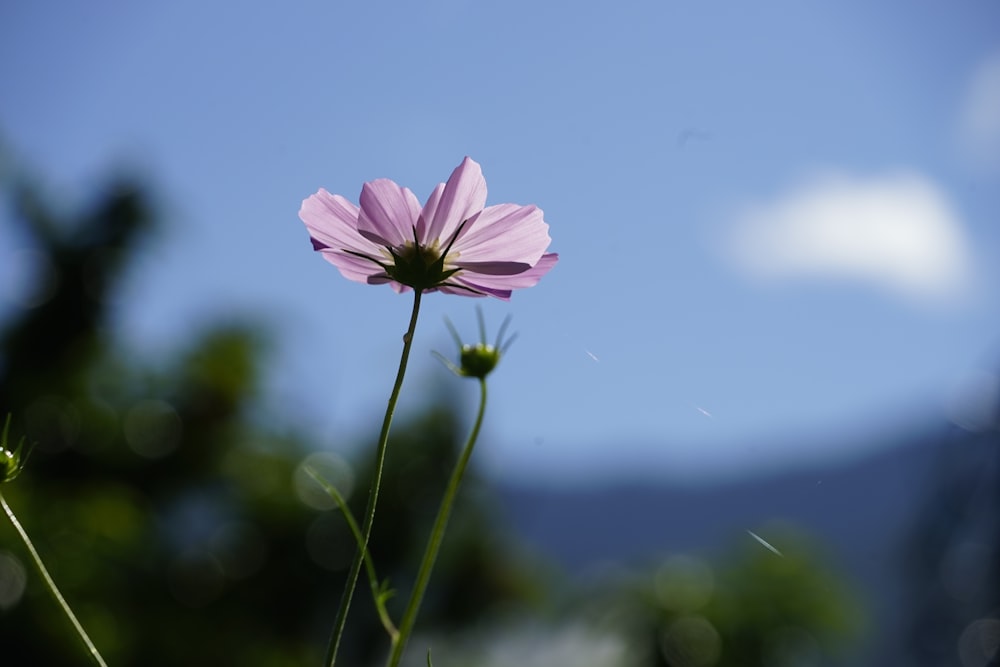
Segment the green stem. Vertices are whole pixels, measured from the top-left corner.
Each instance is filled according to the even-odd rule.
[[[90,655],[96,664],[102,667],[107,667],[106,663],[80,623],[53,580],[28,535],[17,519],[14,513],[0,492],[0,502],[7,516],[24,543],[48,588],[71,622],[74,628],[86,647]]]
[[[363,535],[344,498],[336,488],[311,467],[307,466],[305,470],[335,501],[342,513],[359,549],[363,551],[371,592],[376,605],[379,617],[390,638],[394,637],[399,633],[391,619],[385,606],[385,600],[388,599],[387,591],[380,587],[375,567],[369,552],[365,545]]]
[[[389,432],[398,397],[401,389],[411,348],[418,316],[422,293],[420,289],[415,289],[413,306],[408,329],[403,338],[404,343],[396,378],[387,406],[377,447],[375,467],[371,484],[363,527],[363,547],[359,545],[350,569],[336,618],[326,657],[326,663],[330,667],[334,667],[356,584],[365,560],[365,552],[371,535],[387,446]]]
[[[480,406],[473,428],[453,471],[440,506],[418,573],[416,581],[401,622],[398,635],[393,639],[391,652],[387,663],[388,667],[398,667],[407,641],[413,629],[422,599],[430,578],[443,538],[456,495],[479,433],[484,416],[487,396],[487,386],[484,378],[479,378],[480,386]]]

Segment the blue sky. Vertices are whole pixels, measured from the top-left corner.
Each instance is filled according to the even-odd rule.
[[[482,164],[492,203],[536,204],[544,210],[560,263],[540,284],[505,303],[432,295],[425,302],[404,401],[411,407],[447,376],[429,352],[452,350],[441,318],[447,315],[472,338],[477,302],[494,328],[509,313],[520,337],[495,375],[480,462],[496,476],[547,480],[588,479],[624,472],[693,479],[858,455],[866,437],[950,408],[958,387],[985,397],[1000,363],[1000,5],[994,2],[623,2],[613,3],[466,2],[114,3],[6,3],[0,10],[0,135],[21,162],[45,176],[51,193],[70,207],[116,171],[148,177],[163,205],[164,230],[147,246],[120,304],[116,325],[127,345],[155,358],[215,319],[251,314],[273,329],[276,347],[269,388],[275,420],[296,420],[336,449],[375,431],[392,379],[410,303],[387,288],[351,284],[312,251],[297,209],[320,186],[356,201],[363,182],[388,176],[424,198],[467,154]],[[0,220],[0,318],[30,302],[31,256],[6,217]]]

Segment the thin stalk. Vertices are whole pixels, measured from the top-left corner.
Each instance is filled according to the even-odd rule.
[[[307,466],[305,470],[331,497],[339,507],[354,537],[359,549],[363,550],[365,561],[365,565],[374,602],[377,608],[379,617],[390,638],[395,637],[398,631],[392,621],[385,606],[385,602],[390,593],[380,586],[374,564],[370,554],[364,543],[363,535],[344,498],[336,488],[312,468]]]
[[[335,621],[326,657],[326,663],[330,667],[334,667],[342,638],[355,587],[361,570],[364,564],[367,546],[370,539],[380,487],[390,427],[402,385],[418,318],[422,292],[415,288],[413,306],[408,329],[403,338],[404,344],[394,385],[390,395],[377,446],[376,461],[363,526],[363,545],[359,545],[350,569]]]
[[[93,643],[54,582],[28,535],[0,492],[0,504],[28,550],[47,587],[70,621],[94,662],[101,667],[107,667],[106,663]]]
[[[480,388],[480,403],[478,413],[472,430],[452,473],[443,498],[422,559],[415,584],[399,627],[399,632],[392,642],[391,652],[387,663],[388,667],[398,667],[409,636],[413,629],[422,599],[430,578],[445,532],[454,501],[479,433],[484,416],[487,397],[487,386],[484,378],[479,378]]]

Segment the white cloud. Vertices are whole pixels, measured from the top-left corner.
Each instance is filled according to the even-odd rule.
[[[962,296],[970,282],[970,256],[961,223],[943,193],[930,181],[914,173],[895,173],[876,178],[858,179],[839,174],[827,174],[781,195],[774,200],[747,208],[737,217],[727,240],[727,251],[737,267],[752,276],[767,279],[800,279],[804,276],[865,282],[914,300],[945,302]]]
[[[963,156],[975,167],[990,170],[1000,169],[1000,52],[996,52],[982,62],[973,73],[961,103],[958,121],[958,135],[959,147]]]

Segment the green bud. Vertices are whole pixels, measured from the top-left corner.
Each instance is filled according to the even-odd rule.
[[[11,415],[7,414],[4,427],[0,436],[0,483],[5,483],[13,480],[19,475],[27,460],[30,449],[25,451],[23,437],[18,443],[16,447],[11,448],[8,444],[8,438]]]
[[[467,377],[485,378],[496,366],[500,359],[501,351],[494,346],[483,343],[472,345],[462,345],[460,356],[460,374]]]
[[[477,307],[477,315],[479,322],[481,341],[475,344],[464,344],[451,321],[446,318],[445,321],[459,349],[459,366],[454,364],[438,353],[434,353],[451,371],[460,376],[483,379],[497,366],[502,355],[516,338],[516,334],[505,341],[502,340],[510,321],[510,317],[505,318],[498,333],[496,341],[493,345],[486,342],[485,324],[481,309]]]

